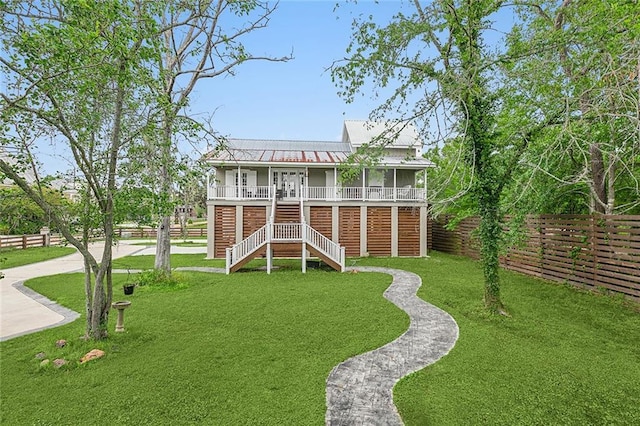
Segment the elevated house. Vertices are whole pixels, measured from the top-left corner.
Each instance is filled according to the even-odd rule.
[[[385,141],[385,146],[374,165],[357,172],[348,180],[343,179],[341,171],[349,156],[360,147],[367,148],[373,140],[387,133],[392,124],[360,121],[344,121],[342,140],[333,142],[229,139],[223,149],[208,153],[206,158],[211,167],[211,173],[208,177],[208,258],[226,258],[228,272],[233,272],[255,257],[267,257],[267,272],[271,269],[272,257],[300,257],[304,272],[307,256],[314,256],[338,270],[345,270],[345,256],[425,256],[427,251],[427,205],[425,171],[432,164],[420,156],[422,144],[414,128],[406,123],[395,139]]]

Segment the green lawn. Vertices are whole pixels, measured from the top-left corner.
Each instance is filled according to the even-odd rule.
[[[1,424],[93,424],[170,425],[178,424],[271,425],[323,424],[325,408],[325,381],[331,369],[344,359],[379,346],[401,334],[408,326],[408,317],[380,296],[390,283],[390,277],[383,274],[345,274],[317,271],[306,273],[282,270],[268,275],[263,272],[245,272],[228,276],[220,274],[180,273],[188,287],[174,291],[155,291],[149,287],[137,288],[133,296],[126,297],[133,302],[125,316],[126,333],[112,334],[108,341],[96,345],[78,340],[83,328],[82,319],[66,326],[1,343]],[[78,311],[83,311],[82,276],[62,275],[28,282],[34,289]],[[94,346],[107,351],[106,358],[84,365],[75,365],[57,370],[52,367],[41,369],[34,355],[42,351],[52,359],[62,356],[75,361]],[[123,298],[121,284],[125,279],[125,274],[117,278],[117,299]],[[69,348],[56,349],[55,341],[62,338],[69,340]]]
[[[137,287],[125,320],[126,331],[98,344],[79,341],[83,326],[82,320],[62,327],[0,343],[1,424],[74,424],[81,418],[83,424],[252,424],[324,424],[325,379],[333,366],[352,355],[382,345],[407,328],[407,316],[381,297],[391,278],[381,274],[342,274],[313,270],[301,275],[298,262],[275,262],[282,268],[269,275],[263,272],[244,272],[226,275],[179,272],[186,288],[172,291],[149,287]],[[389,266],[414,271],[424,278],[419,296],[451,313],[460,325],[460,338],[451,353],[434,365],[404,379],[396,387],[393,396],[406,425],[505,424],[640,424],[640,313],[637,305],[630,305],[616,298],[593,295],[508,272],[503,273],[503,296],[512,318],[488,316],[482,308],[481,270],[475,261],[436,253],[430,259],[359,259],[357,265]],[[83,308],[81,275],[67,275],[29,281],[30,287],[80,312]],[[41,368],[34,355],[42,350],[52,359],[61,355],[74,360],[96,345],[107,352],[105,359],[61,369]],[[222,261],[206,261],[202,255],[172,255],[172,266],[223,266]],[[127,262],[140,269],[152,266],[153,256],[138,256],[116,260],[116,268]],[[116,299],[123,298],[121,285],[128,277],[117,275]],[[55,349],[55,340],[62,338],[70,340],[69,348]]]
[[[401,381],[395,388],[394,399],[407,425],[483,424],[488,425],[587,425],[614,424],[625,425],[640,424],[640,309],[616,298],[599,296],[508,272],[501,274],[503,298],[513,318],[490,317],[482,310],[482,272],[478,264],[464,258],[437,254],[428,260],[396,259],[387,261],[363,259],[358,264],[384,264],[418,273],[424,280],[418,296],[448,311],[459,323],[460,337],[450,354],[435,364]]]
[[[67,247],[52,246],[48,247],[39,247],[24,249],[0,249],[0,269],[6,269],[47,260],[64,256],[74,253],[76,250],[72,247]]]

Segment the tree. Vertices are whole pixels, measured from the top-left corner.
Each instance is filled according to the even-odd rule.
[[[20,189],[16,187],[9,188],[0,188],[0,234],[4,233],[13,234],[37,234],[42,227],[46,226],[50,227],[51,221],[40,207]],[[42,190],[42,195],[44,199],[49,205],[54,206],[62,213],[67,209],[69,216],[71,208],[68,200],[64,198],[61,193],[53,189],[44,187]]]
[[[398,13],[387,26],[379,26],[371,17],[358,20],[354,23],[353,40],[347,51],[349,55],[344,64],[334,64],[332,74],[344,98],[350,103],[372,78],[374,87],[391,89],[391,95],[370,115],[373,120],[385,118],[390,114],[399,115],[398,120],[415,122],[425,136],[436,123],[441,134],[447,135],[443,142],[456,141],[460,147],[465,166],[469,168],[468,177],[457,181],[468,182],[467,193],[474,212],[480,216],[479,234],[484,274],[484,302],[489,311],[505,313],[500,296],[499,269],[499,251],[502,233],[501,222],[501,199],[532,139],[562,116],[565,106],[561,104],[557,109],[535,112],[535,105],[522,103],[521,95],[510,92],[503,70],[504,64],[516,60],[505,52],[488,46],[484,39],[496,28],[493,21],[503,5],[502,0],[435,0],[425,6],[416,0],[412,3],[415,9],[411,14]]]
[[[81,252],[85,260],[86,336],[100,339],[105,337],[112,295],[111,269],[117,165],[122,146],[145,131],[139,124],[143,106],[139,101],[148,73],[143,65],[149,53],[149,34],[157,33],[153,21],[145,18],[135,6],[115,0],[106,1],[90,0],[81,2],[52,0],[28,2],[6,1],[0,4],[2,16],[1,40],[5,53],[0,58],[0,65],[7,81],[6,88],[1,94],[0,121],[5,132],[0,139],[2,145],[10,147],[35,169],[35,159],[28,149],[32,134],[46,134],[69,151],[84,180],[83,238],[77,238],[71,224],[57,208],[46,200],[40,187],[33,189],[14,166],[0,159],[0,171],[13,181],[44,211],[69,242]],[[89,231],[98,222],[105,241],[101,264],[88,251]]]
[[[175,141],[175,136],[181,128],[192,126],[197,130],[202,130],[202,125],[181,113],[188,105],[189,98],[199,81],[225,75],[233,75],[238,66],[249,61],[261,60],[272,61],[287,61],[291,56],[275,57],[253,54],[247,51],[241,40],[248,34],[266,27],[277,6],[261,1],[216,0],[208,2],[177,2],[173,1],[151,2],[146,5],[159,24],[162,47],[155,59],[158,73],[153,89],[161,114],[153,150],[154,160],[151,167],[159,182],[158,193],[161,197],[157,205],[160,216],[156,249],[155,268],[170,274],[170,227],[174,205],[171,201],[176,177]]]
[[[562,190],[585,196],[588,211],[607,214],[628,212],[640,206],[640,176],[637,172],[637,160],[640,150],[640,9],[635,1],[547,1],[524,3],[520,7],[520,23],[508,39],[511,56],[521,56],[507,71],[514,91],[522,93],[528,92],[529,99],[535,99],[540,110],[547,111],[561,103],[574,106],[567,112],[563,121],[540,136],[533,144],[533,148],[525,160],[531,170],[523,184],[527,184],[528,179],[539,179],[551,181]]]

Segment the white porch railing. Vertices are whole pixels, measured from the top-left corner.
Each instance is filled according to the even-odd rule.
[[[273,194],[269,186],[214,186],[208,188],[208,199],[252,199],[267,200],[272,198]]]
[[[362,201],[409,201],[422,202],[426,201],[426,191],[424,188],[402,187],[379,187],[375,186],[363,187],[343,187],[336,186],[332,187],[303,187],[301,191],[304,201],[314,200],[337,201],[343,200]],[[248,187],[226,186],[208,187],[208,199],[212,199],[233,200],[237,199],[248,200],[271,200],[275,194],[273,187],[263,186]]]

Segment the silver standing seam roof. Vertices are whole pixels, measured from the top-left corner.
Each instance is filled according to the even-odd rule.
[[[295,141],[252,139],[228,139],[223,149],[210,152],[207,156],[208,160],[215,162],[242,163],[310,163],[337,164],[345,161],[352,151],[349,143],[324,141]]]
[[[220,165],[226,164],[267,165],[299,164],[324,166],[331,165],[338,165],[345,162],[358,146],[370,142],[373,135],[389,128],[390,123],[375,123],[353,120],[346,120],[344,124],[342,141],[271,140],[263,139],[227,139],[223,148],[209,152],[205,157],[209,163]],[[413,169],[419,169],[432,166],[431,162],[421,157],[413,158],[401,158],[389,156],[380,158],[379,165],[384,166],[390,166]],[[395,148],[420,146],[420,140],[413,126],[407,125],[400,133],[390,146]]]

